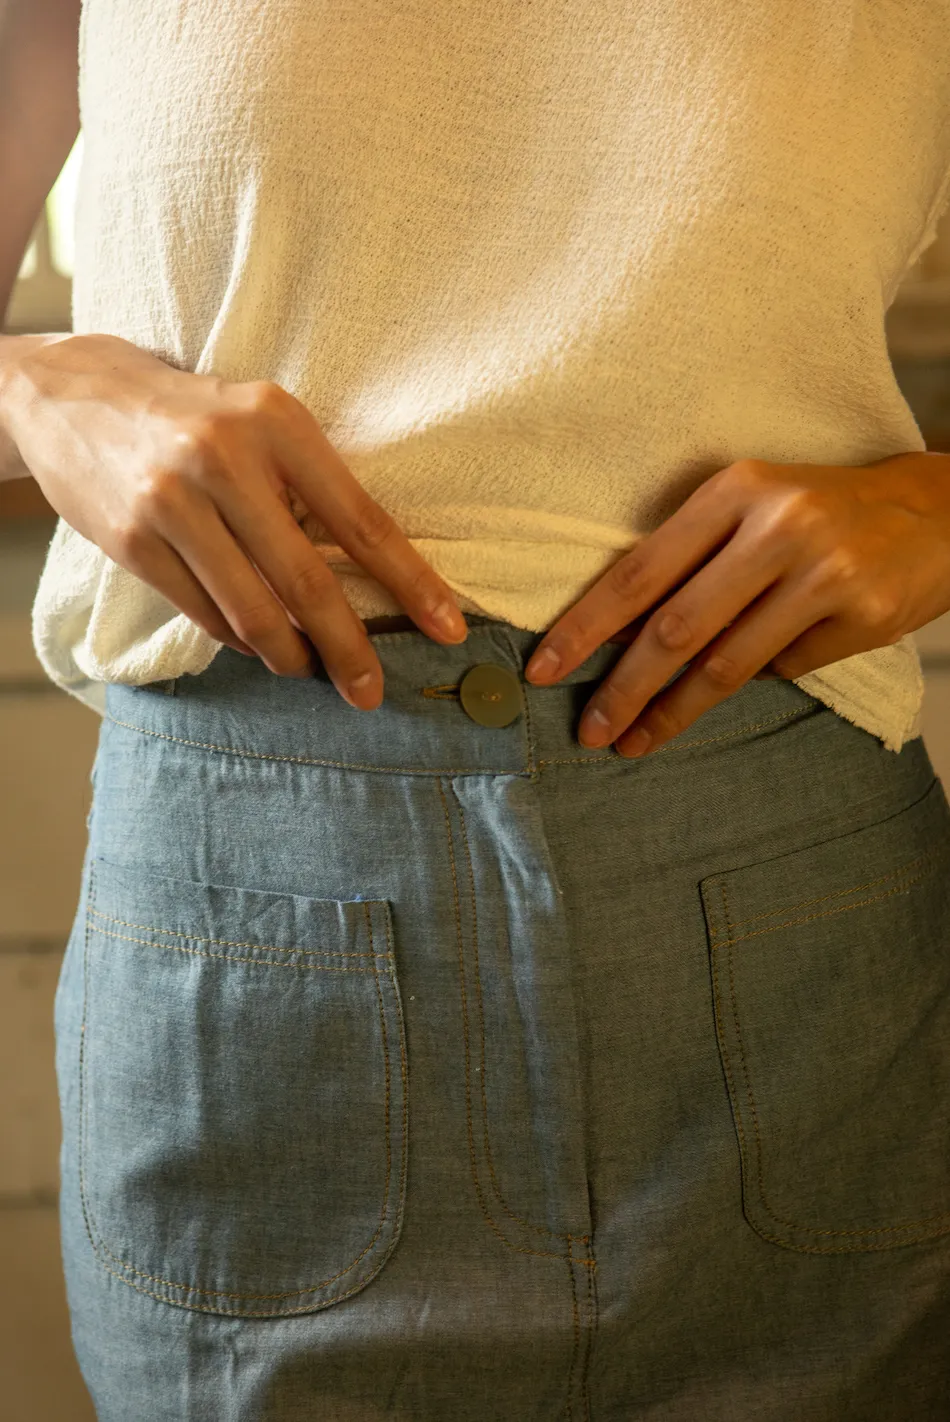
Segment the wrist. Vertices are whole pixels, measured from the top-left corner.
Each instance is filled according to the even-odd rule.
[[[13,415],[15,404],[16,376],[19,363],[23,357],[41,346],[69,338],[73,333],[56,333],[0,334],[0,483],[30,477],[31,472],[20,456],[13,433]]]
[[[932,451],[913,451],[891,456],[868,467],[882,471],[884,494],[892,494],[896,488],[901,502],[914,513],[937,520],[950,526],[950,454]]]

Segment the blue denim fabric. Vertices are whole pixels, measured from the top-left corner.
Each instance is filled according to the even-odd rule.
[[[607,643],[557,687],[529,687],[522,672],[541,635],[473,617],[465,644],[443,648],[418,631],[373,636],[386,678],[385,702],[372,714],[347,706],[325,675],[294,681],[224,647],[204,674],[143,687],[109,684],[95,767],[81,894],[56,997],[57,1064],[63,1121],[61,1213],[63,1254],[75,1349],[101,1422],[555,1422],[928,1422],[950,1414],[950,807],[920,738],[896,754],[788,681],[752,682],[643,760],[578,745],[579,712],[624,647]],[[505,728],[477,725],[458,701],[460,677],[484,661],[512,669],[521,685],[523,712]]]

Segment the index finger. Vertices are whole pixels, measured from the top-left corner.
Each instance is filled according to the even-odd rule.
[[[719,550],[741,522],[741,495],[730,493],[730,487],[718,476],[712,476],[665,522],[618,559],[545,634],[525,668],[525,678],[549,684],[577,667],[614,633],[634,620],[644,621],[663,602],[685,585],[705,562]],[[670,649],[677,647],[674,631]]]
[[[274,422],[273,448],[288,481],[331,533],[339,546],[394,594],[403,608],[426,633],[454,645],[467,637],[467,626],[450,589],[413,545],[389,513],[359,483],[306,407],[277,385],[275,401],[285,412],[285,417]],[[282,405],[281,396],[293,401],[293,406]]]

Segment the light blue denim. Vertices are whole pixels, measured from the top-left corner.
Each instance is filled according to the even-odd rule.
[[[298,682],[224,647],[203,674],[142,687],[110,684],[95,765],[82,890],[56,997],[57,1067],[62,1111],[61,1238],[75,1350],[101,1422],[640,1422],[927,1422],[950,1417],[950,807],[919,737],[896,754],[788,681],[754,681],[640,761],[577,743],[579,713],[624,647],[607,643],[557,687],[529,687],[522,671],[541,635],[475,616],[466,643],[445,648],[417,631],[375,634],[386,700],[371,714],[348,707],[324,674]],[[478,725],[458,701],[459,679],[477,663],[497,663],[518,675],[524,709],[503,729]]]

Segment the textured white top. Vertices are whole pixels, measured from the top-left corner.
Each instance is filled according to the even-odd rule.
[[[76,219],[73,330],[116,333],[185,370],[280,382],[310,409],[350,468],[456,593],[461,606],[540,632],[552,624],[617,556],[655,528],[710,474],[746,456],[772,461],[860,465],[926,445],[890,367],[883,318],[904,273],[933,238],[950,189],[950,0],[531,0],[347,0],[233,0],[84,0],[80,34],[80,99],[84,146]],[[141,682],[203,671],[221,645],[60,519],[36,593],[34,647],[51,678],[102,713],[105,681]],[[923,685],[911,636],[797,679],[797,684],[896,749],[918,732]],[[298,501],[296,517],[333,566],[360,617],[402,611],[390,593],[345,556]]]

